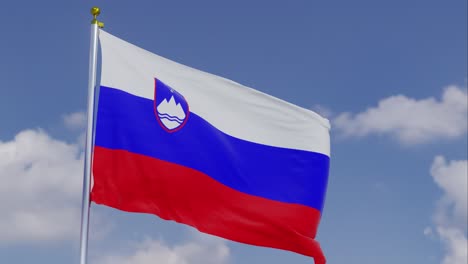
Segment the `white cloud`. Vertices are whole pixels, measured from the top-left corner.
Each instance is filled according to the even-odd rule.
[[[440,156],[435,157],[435,158],[431,168],[431,174],[434,180],[437,184],[444,192],[444,196],[440,201],[438,206],[441,214],[438,218],[438,221],[445,222],[449,220],[443,217],[447,216],[455,221],[453,224],[461,226],[466,228],[466,224],[468,219],[467,214],[468,200],[467,202],[468,168],[468,164],[467,160],[453,161],[447,162],[444,157]]]
[[[86,133],[85,129],[87,124],[87,117],[85,112],[81,111],[77,112],[66,114],[62,116],[63,123],[66,128],[80,132],[76,140],[79,146],[83,149],[85,148]]]
[[[445,245],[446,250],[446,254],[441,264],[464,264],[468,263],[467,250],[467,246],[468,246],[466,233],[463,233],[460,229],[456,228],[447,228],[439,227],[437,231],[442,241]]]
[[[388,134],[396,136],[401,142],[411,144],[427,142],[433,140],[455,138],[464,135],[467,131],[467,122],[468,100],[466,88],[454,86],[450,86],[445,88],[440,100],[429,98],[418,100],[401,95],[391,96],[380,101],[376,107],[372,107],[360,113],[355,114],[349,113],[343,113],[337,116],[334,120],[334,127],[346,136],[365,136],[371,134]]]
[[[435,182],[444,192],[442,197],[438,202],[434,215],[435,229],[439,237],[443,243],[446,249],[446,254],[443,260],[442,264],[466,264],[468,260],[467,253],[468,249],[467,232],[468,227],[467,224],[468,219],[467,215],[468,185],[468,161],[464,160],[447,162],[443,156],[437,156],[434,160],[431,169],[431,174]]]
[[[84,129],[86,125],[87,119],[86,114],[83,112],[75,112],[73,113],[67,114],[63,116],[63,121],[66,127],[70,129]]]
[[[175,264],[223,264],[228,263],[230,254],[229,249],[224,240],[222,239],[200,234],[188,242],[174,246],[170,246],[163,242],[154,240],[148,239],[134,246],[134,252],[126,255],[120,254],[112,254],[100,258],[94,263],[99,264],[152,264],[156,263]]]
[[[13,140],[5,142],[0,141],[0,206],[0,243],[25,242],[51,240],[60,240],[79,237],[80,202],[82,179],[83,161],[81,152],[76,144],[69,144],[52,138],[40,130],[26,130],[17,134]]]

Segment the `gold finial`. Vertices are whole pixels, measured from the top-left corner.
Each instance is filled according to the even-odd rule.
[[[97,24],[99,28],[103,28],[104,27],[104,23],[97,20],[97,16],[101,15],[100,14],[100,8],[98,7],[92,7],[90,11],[93,16],[93,21],[92,19],[91,24]]]
[[[92,7],[91,9],[91,13],[94,17],[95,19],[99,14],[100,16],[100,8],[98,7]]]

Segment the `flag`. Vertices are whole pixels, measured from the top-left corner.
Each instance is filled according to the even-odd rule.
[[[153,54],[100,30],[102,64],[93,156],[93,186],[91,194],[92,201],[128,212],[148,213],[191,226],[202,232],[243,243],[286,250],[313,257],[318,264],[325,263],[325,258],[315,238],[324,203],[328,177],[330,148],[329,121],[313,112],[221,77],[191,68]]]

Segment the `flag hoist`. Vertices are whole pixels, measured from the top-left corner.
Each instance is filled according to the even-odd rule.
[[[87,125],[85,150],[84,171],[82,203],[81,223],[80,246],[80,264],[87,264],[87,257],[89,225],[90,203],[91,172],[92,156],[92,150],[94,143],[94,117],[97,67],[98,43],[99,28],[103,28],[104,24],[96,19],[100,13],[100,8],[94,7],[90,9],[93,16],[91,23],[90,49],[89,58],[88,92],[87,109]]]

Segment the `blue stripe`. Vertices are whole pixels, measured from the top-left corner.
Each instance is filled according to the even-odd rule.
[[[312,152],[275,147],[255,143],[235,138],[220,131],[196,114],[191,113],[187,122],[182,129],[174,133],[168,133],[158,124],[154,111],[153,100],[138,97],[116,89],[101,86],[99,100],[96,129],[96,145],[112,149],[120,149],[156,158],[195,169],[208,175],[214,179],[227,186],[245,193],[282,202],[294,203],[312,207],[321,211],[323,207],[328,175],[329,159],[326,155]]]

